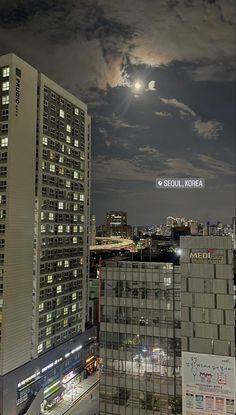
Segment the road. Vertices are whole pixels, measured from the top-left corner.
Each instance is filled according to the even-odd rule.
[[[70,411],[66,412],[66,415],[98,415],[99,411],[99,385],[98,385],[93,389],[92,394],[92,399],[91,401],[90,394],[90,393],[87,395],[75,405],[72,407]]]

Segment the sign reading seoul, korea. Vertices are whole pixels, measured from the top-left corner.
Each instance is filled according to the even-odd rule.
[[[226,253],[224,250],[220,250],[215,248],[210,248],[206,249],[191,249],[189,256],[191,263],[204,263],[221,264],[225,264],[226,262]]]
[[[235,357],[220,356],[186,352],[182,352],[182,389],[183,411],[183,415],[230,415],[235,413]]]

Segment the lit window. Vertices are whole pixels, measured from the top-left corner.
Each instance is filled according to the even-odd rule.
[[[73,233],[77,233],[78,229],[77,225],[73,226]]]
[[[64,161],[64,157],[63,156],[59,156],[59,163],[63,163]]]
[[[51,340],[49,339],[50,340],[46,340],[46,348],[52,347],[51,346]]]
[[[73,271],[73,276],[76,277],[77,277],[77,270],[75,268]]]
[[[48,322],[52,320],[52,314],[50,313],[49,312],[46,316],[46,322]]]
[[[78,179],[79,175],[77,171],[74,171],[73,177],[76,179]]]
[[[38,353],[41,353],[43,350],[43,343],[40,343],[38,346]]]
[[[43,144],[47,146],[48,144],[48,138],[47,137],[43,137],[42,140]]]
[[[50,335],[52,331],[52,330],[51,326],[47,326],[49,327],[46,327],[46,335]]]
[[[166,286],[170,286],[171,284],[171,277],[164,277],[164,285]]]
[[[44,309],[44,303],[40,303],[39,306],[39,312],[43,311]]]
[[[78,218],[78,215],[73,215],[73,221],[76,222],[77,222]]]
[[[61,118],[64,118],[65,115],[64,110],[60,109],[59,114]]]
[[[74,204],[73,209],[75,211],[79,210],[78,209],[78,204]]]
[[[82,223],[83,221],[84,223],[84,215],[81,215],[80,219]]]
[[[57,265],[58,267],[62,267],[62,261],[60,260],[61,261],[57,261]]]
[[[84,263],[83,258],[80,258],[80,262],[79,260],[81,266],[82,264],[83,266],[83,261]]]
[[[45,213],[43,212],[41,212],[41,220],[44,220],[45,216]]]
[[[63,233],[63,225],[59,225],[58,228],[58,233]]]
[[[63,312],[64,315],[67,315],[68,313],[68,307],[64,307]]]
[[[2,69],[2,77],[9,77],[10,73],[10,68],[8,67],[6,67]]]
[[[54,213],[50,212],[49,214],[49,218],[50,222],[52,220],[54,220]]]
[[[84,201],[84,194],[80,194],[80,201]]]
[[[70,136],[67,135],[66,137],[66,141],[67,143],[71,143],[71,139]]]
[[[46,231],[46,226],[45,225],[41,225],[41,233],[45,233]]]
[[[48,275],[47,279],[47,283],[52,283],[53,281],[53,276],[52,275]]]
[[[64,175],[64,168],[63,167],[59,167],[59,174]]]
[[[74,146],[77,147],[79,146],[79,142],[76,138],[74,141]]]
[[[45,170],[46,166],[46,162],[42,162],[42,170]]]
[[[9,95],[4,95],[6,96],[2,96],[2,105],[6,105],[9,104]]]
[[[67,152],[70,156],[71,152],[71,150],[68,146],[67,148]]]
[[[70,180],[66,180],[66,187],[69,188],[70,188],[71,184]]]
[[[66,228],[66,232],[69,233],[70,233],[70,225],[67,225]]]
[[[76,200],[78,200],[78,193],[75,192],[73,195],[73,199]]]
[[[77,237],[73,237],[73,244],[76,244],[77,242]]]
[[[74,114],[77,115],[79,115],[79,109],[77,108],[74,109]]]
[[[64,267],[67,268],[69,267],[69,260],[65,260],[64,263]]]
[[[77,296],[78,295],[74,292],[73,294],[72,292],[72,300],[76,300]]]
[[[75,312],[77,308],[77,306],[78,305],[74,304],[72,306],[72,312]]]
[[[66,327],[68,326],[68,319],[65,319],[63,322],[63,326]]]
[[[83,232],[83,226],[80,225],[79,228],[79,232]]]
[[[60,285],[58,286],[57,287],[57,291],[56,289],[57,293],[61,293],[62,291],[62,286]]]
[[[58,209],[61,210],[64,208],[64,203],[62,202],[58,202]]]
[[[9,90],[9,81],[5,81],[7,82],[3,82],[2,85],[2,91],[6,91]]]
[[[71,126],[68,124],[67,123],[66,130],[67,132],[71,132]],[[9,84],[9,83],[8,82],[8,84]]]
[[[54,164],[50,164],[50,172],[55,172],[55,165]]]
[[[1,147],[7,147],[8,145],[8,137],[5,137],[1,139]]]

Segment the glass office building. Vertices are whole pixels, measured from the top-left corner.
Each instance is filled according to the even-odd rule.
[[[101,377],[100,392],[100,414],[181,414],[181,361],[180,306],[180,278],[179,267],[170,263],[121,261],[114,264],[107,264],[101,271],[101,313],[100,336]]]

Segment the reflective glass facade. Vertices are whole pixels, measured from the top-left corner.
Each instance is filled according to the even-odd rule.
[[[181,352],[180,329],[180,281],[179,268],[170,263],[138,262],[119,262],[113,266],[108,265],[101,270],[101,316],[100,353],[102,364],[102,371],[100,391],[100,414],[176,414],[181,414]]]

